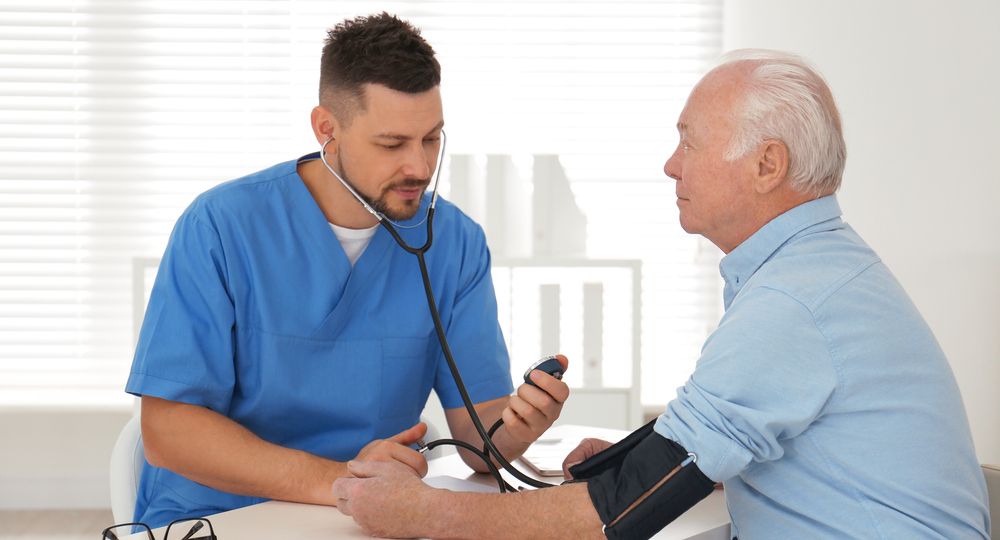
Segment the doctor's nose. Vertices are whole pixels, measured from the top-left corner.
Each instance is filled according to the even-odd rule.
[[[408,152],[401,166],[401,171],[406,178],[414,178],[425,179],[429,178],[434,165],[433,160],[436,156],[436,154],[432,156],[424,148],[418,148],[417,150]]]

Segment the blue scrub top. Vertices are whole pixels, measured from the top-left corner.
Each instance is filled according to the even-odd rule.
[[[370,440],[391,436],[415,424],[433,387],[446,409],[463,405],[436,339],[415,256],[403,251],[383,228],[379,228],[353,269],[323,214],[295,170],[299,161],[316,158],[315,153],[221,185],[199,196],[178,220],[159,268],[146,313],[126,391],[205,407],[231,418],[269,442],[340,461],[350,460]],[[430,277],[450,345],[473,401],[481,402],[509,395],[512,390],[507,352],[498,323],[489,254],[482,229],[450,203],[439,198],[434,220],[434,244],[426,256]],[[222,493],[147,463],[143,469],[135,518],[156,527],[180,517],[203,516],[259,502],[264,499]],[[399,230],[409,245],[424,244],[425,227]],[[430,199],[425,195],[420,212],[406,224],[419,223]],[[191,440],[192,445],[211,445],[212,440]]]

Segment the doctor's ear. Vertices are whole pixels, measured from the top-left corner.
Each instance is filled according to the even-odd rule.
[[[311,115],[311,125],[313,129],[316,140],[320,145],[325,146],[336,139],[334,135],[337,125],[336,120],[331,111],[321,105],[313,108]],[[328,150],[334,153],[336,150],[335,145]]]

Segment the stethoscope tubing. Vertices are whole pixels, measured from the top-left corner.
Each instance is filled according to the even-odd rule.
[[[427,242],[420,248],[412,248],[405,243],[386,221],[381,222],[391,233],[401,247],[417,256],[429,309],[434,323],[436,333],[448,366],[461,396],[464,405],[489,454],[493,456],[503,469],[525,484],[538,488],[552,487],[550,484],[536,480],[526,475],[510,464],[495,445],[475,410],[449,346],[437,308],[430,281],[425,259],[425,255],[431,244],[433,216],[434,212],[432,208],[429,214],[427,222]],[[505,487],[501,486],[502,492]]]
[[[332,136],[323,143],[320,153],[320,160],[327,169],[378,221],[389,233],[400,247],[417,258],[428,306],[442,351],[466,409],[474,425],[484,444],[482,451],[465,442],[452,439],[441,439],[430,443],[422,450],[426,450],[442,444],[450,444],[463,447],[483,459],[491,473],[497,481],[501,492],[513,490],[503,479],[490,457],[491,454],[503,469],[523,483],[538,488],[547,488],[553,485],[532,478],[515,468],[502,454],[492,440],[492,435],[502,423],[501,419],[487,432],[473,405],[451,351],[436,304],[425,259],[425,255],[433,244],[433,220],[437,198],[437,192],[446,144],[446,134],[441,130],[442,143],[437,164],[432,198],[423,221],[426,225],[426,240],[422,246],[416,247],[408,245],[395,228],[388,217],[374,209],[357,190],[329,165],[326,158],[326,147],[333,140]],[[419,223],[406,228],[419,227]]]

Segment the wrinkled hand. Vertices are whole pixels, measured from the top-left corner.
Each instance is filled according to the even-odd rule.
[[[512,440],[525,444],[530,444],[539,438],[552,424],[559,417],[563,404],[569,396],[570,391],[567,384],[540,370],[533,370],[529,376],[538,387],[525,383],[518,387],[516,394],[511,397],[501,415],[504,422],[504,428]],[[556,357],[565,371],[568,366],[568,359],[561,354]]]
[[[426,476],[428,468],[427,462],[423,454],[409,447],[409,445],[417,443],[427,432],[427,425],[421,422],[387,439],[374,440],[363,447],[354,459],[368,461],[395,461],[407,466],[420,477]]]
[[[572,478],[569,468],[572,466],[584,461],[606,449],[613,445],[613,443],[599,439],[587,438],[582,440],[580,444],[566,456],[563,462],[563,470],[564,478],[568,480]]]
[[[427,497],[434,490],[422,482],[412,469],[396,461],[370,461],[348,461],[348,470],[354,477],[341,477],[334,482],[332,489],[337,501],[337,508],[342,514],[350,516],[359,524],[367,535],[382,537],[405,538],[417,537],[422,534],[422,520],[434,515]]]

